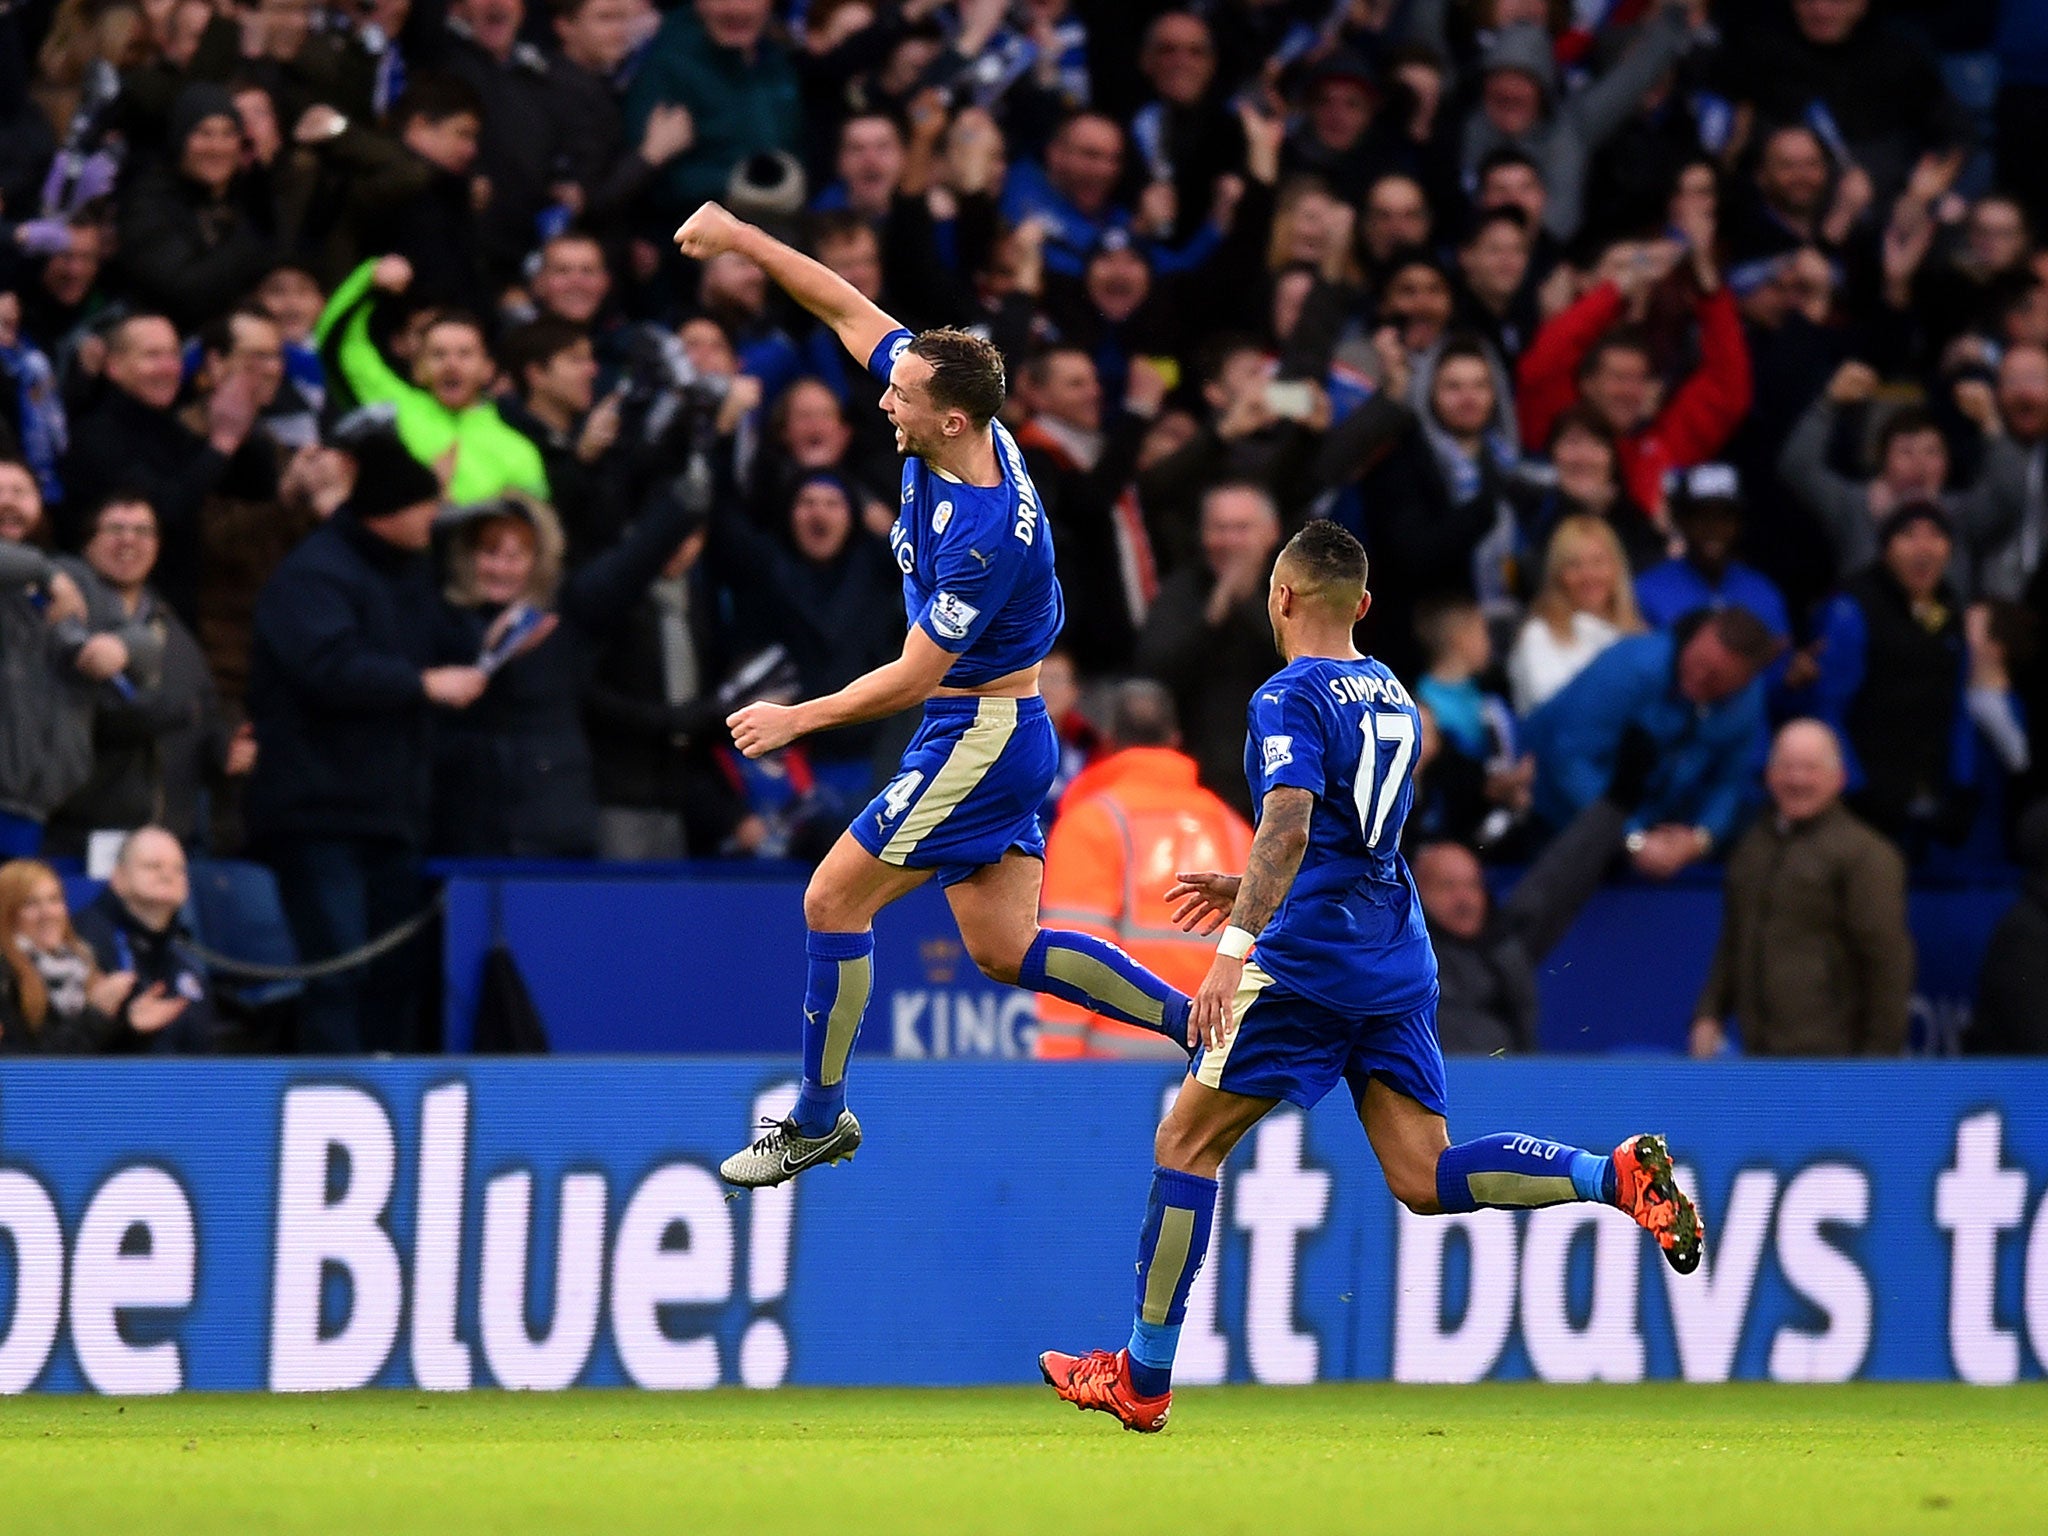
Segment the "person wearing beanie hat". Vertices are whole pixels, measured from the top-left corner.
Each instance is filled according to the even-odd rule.
[[[354,461],[356,479],[347,506],[361,521],[377,524],[382,535],[405,547],[424,548],[424,542],[414,542],[409,524],[395,538],[392,533],[399,525],[385,520],[408,516],[431,523],[433,514],[418,512],[423,505],[439,510],[442,494],[438,478],[406,449],[394,430],[387,426],[370,426],[353,435],[345,435],[335,444]]]
[[[489,680],[476,665],[433,665],[442,606],[427,552],[441,496],[437,479],[414,459],[386,422],[357,420],[343,428],[339,445],[355,465],[349,500],[290,553],[258,595],[254,622],[247,707],[260,751],[244,805],[254,855],[270,865],[302,959],[319,960],[352,949],[410,917],[420,902],[420,858],[426,835],[434,715],[474,704]],[[299,1014],[299,1049],[317,1054],[417,1049],[419,948],[409,943],[367,967],[308,983]]]
[[[275,247],[248,206],[241,176],[243,133],[232,98],[223,86],[197,81],[182,88],[172,104],[166,145],[168,162],[146,170],[122,200],[120,239],[123,265],[135,294],[147,306],[160,307],[184,333],[227,311],[262,278],[276,260]]]
[[[1569,240],[1581,225],[1588,172],[1593,155],[1629,118],[1695,38],[1691,7],[1682,0],[1670,0],[1638,28],[1629,48],[1606,72],[1581,91],[1559,99],[1552,41],[1546,29],[1532,21],[1500,28],[1480,56],[1480,97],[1465,125],[1460,146],[1461,172],[1470,179],[1490,153],[1505,146],[1520,149],[1539,165],[1548,194],[1544,227],[1559,240]]]
[[[1416,98],[1407,85],[1398,83],[1383,109],[1379,82],[1367,60],[1341,45],[1315,66],[1304,88],[1302,113],[1283,141],[1282,177],[1306,172],[1322,176],[1335,194],[1356,206],[1377,177],[1392,172],[1418,173],[1423,169],[1421,148],[1408,134],[1401,109],[1413,110]],[[1428,67],[1420,54],[1412,54],[1406,62]]]
[[[1822,613],[1815,698],[1817,715],[1835,728],[1844,743],[1851,806],[1915,857],[1932,841],[1961,842],[1975,814],[1980,752],[1973,711],[2010,707],[2009,688],[1994,684],[1983,698],[1971,698],[1971,652],[1960,601],[1947,575],[1955,543],[1949,516],[1937,501],[1908,501],[1888,513],[1878,530],[1879,556],[1849,580]]]

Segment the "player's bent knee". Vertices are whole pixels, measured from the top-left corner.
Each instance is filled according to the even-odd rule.
[[[814,874],[805,891],[803,899],[803,914],[807,928],[814,932],[837,932],[856,931],[867,926],[866,916],[857,911],[855,903],[847,892],[820,871]]]
[[[1169,1119],[1160,1125],[1155,1136],[1155,1162],[1159,1167],[1206,1177],[1215,1177],[1241,1133],[1234,1127],[1182,1126]]]
[[[993,925],[962,923],[961,928],[963,943],[971,960],[988,980],[1013,986],[1020,981],[1024,961],[1035,934],[1035,928],[1014,928],[1009,925]]]
[[[1433,1163],[1425,1168],[1418,1162],[1386,1167],[1385,1173],[1389,1189],[1395,1198],[1412,1213],[1418,1215],[1441,1214]]]
[[[1022,964],[1028,945],[1020,947],[1013,944],[983,939],[967,941],[970,957],[986,979],[1002,984],[1015,985],[1021,979]]]

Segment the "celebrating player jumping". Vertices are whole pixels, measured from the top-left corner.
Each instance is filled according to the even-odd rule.
[[[1257,829],[1243,875],[1185,872],[1169,895],[1185,928],[1211,932],[1226,922],[1211,969],[1193,1001],[1193,1021],[1205,1044],[1156,1138],[1156,1166],[1139,1243],[1135,1323],[1124,1351],[1040,1355],[1041,1372],[1064,1400],[1115,1415],[1130,1430],[1158,1431],[1168,1420],[1172,1363],[1192,1284],[1208,1250],[1220,1166],[1238,1141],[1282,1099],[1308,1110],[1343,1079],[1394,1196],[1418,1215],[1596,1200],[1619,1207],[1655,1235],[1672,1267],[1687,1274],[1699,1264],[1704,1233],[1692,1201],[1677,1187],[1663,1137],[1633,1136],[1608,1156],[1517,1133],[1449,1145],[1443,1064],[1436,1031],[1437,967],[1418,898],[1398,846],[1412,800],[1421,721],[1411,697],[1386,667],[1356,651],[1352,632],[1370,605],[1365,550],[1334,522],[1313,521],[1283,549],[1270,579],[1268,611],[1284,666],[1252,699],[1244,767],[1256,799]]]
[[[1039,667],[1064,623],[1050,532],[1018,447],[995,417],[1006,399],[1003,357],[989,342],[960,330],[936,329],[915,337],[829,269],[707,202],[675,234],[683,254],[703,260],[729,249],[750,257],[888,385],[881,400],[905,459],[899,516],[890,534],[911,622],[901,656],[830,695],[791,706],[752,703],[728,719],[738,749],[755,758],[813,732],[878,719],[921,704],[925,714],[896,774],[818,866],[804,897],[808,950],[802,1087],[792,1115],[720,1166],[728,1182],[751,1187],[779,1184],[812,1165],[849,1158],[861,1142],[861,1126],[845,1105],[845,1067],[870,997],[875,913],[936,873],[973,961],[989,975],[1188,1042],[1190,1001],[1114,946],[1084,934],[1038,927],[1043,841],[1036,817],[1055,774],[1058,744],[1038,689]]]

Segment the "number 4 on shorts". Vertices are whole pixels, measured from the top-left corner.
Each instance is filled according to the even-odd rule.
[[[899,775],[891,782],[882,798],[885,819],[892,820],[902,815],[909,806],[924,780],[925,774],[919,770],[911,770]]]

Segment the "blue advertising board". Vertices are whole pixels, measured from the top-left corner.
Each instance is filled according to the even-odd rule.
[[[468,1049],[483,959],[494,934],[501,932],[517,957],[557,1051],[759,1053],[792,1049],[801,1002],[803,941],[800,880],[701,876],[610,866],[555,874],[459,872],[450,880],[445,955],[445,1037],[450,1050]],[[1540,968],[1543,1049],[1557,1052],[1682,1051],[1719,932],[1721,892],[1708,882],[1602,889]],[[941,891],[926,885],[883,912],[876,922],[875,996],[869,1016],[870,1046],[904,1058],[1029,1056],[1036,1012],[1029,995],[985,981],[967,958]],[[1915,1043],[1924,1054],[1950,1054],[1969,1017],[1983,951],[1994,922],[2013,899],[2010,888],[1959,886],[1915,890],[1910,913],[1918,954]]]
[[[789,1101],[787,1059],[545,1061],[8,1063],[0,1066],[0,1391],[636,1385],[646,1388],[1031,1381],[1037,1350],[1119,1344],[1128,1327],[1132,1261],[1156,1122],[1178,1084],[1170,1067],[1121,1064],[860,1062],[852,1087],[869,1136],[856,1162],[743,1196],[719,1185],[714,1162]],[[1348,1377],[1430,1380],[2039,1379],[2048,1350],[2048,1067],[2007,1062],[1766,1065],[1598,1061],[1453,1063],[1454,1135],[1516,1129],[1601,1147],[1645,1126],[1667,1130],[1710,1223],[1707,1264],[1675,1277],[1625,1217],[1595,1206],[1418,1218],[1391,1202],[1343,1096],[1263,1121],[1226,1169],[1213,1249],[1192,1299],[1178,1379],[1292,1382]]]

